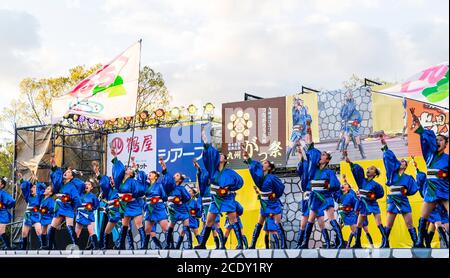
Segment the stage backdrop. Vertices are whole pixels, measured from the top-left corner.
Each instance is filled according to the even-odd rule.
[[[194,158],[201,162],[202,157],[203,145],[201,138],[201,125],[191,125],[189,126],[180,126],[169,128],[163,128],[140,130],[136,130],[134,136],[134,142],[131,148],[132,132],[113,133],[108,135],[107,160],[107,167],[108,175],[111,175],[112,163],[112,158],[110,152],[112,146],[116,147],[118,154],[118,159],[125,164],[128,162],[129,150],[132,148],[131,156],[135,158],[137,164],[139,164],[139,169],[147,172],[154,170],[160,171],[162,170],[158,162],[159,157],[162,157],[166,163],[169,171],[178,171],[184,174],[192,181],[196,181],[196,171],[191,162]]]
[[[408,146],[408,151],[409,155],[414,156],[418,156],[422,155],[421,151],[420,140],[420,136],[414,132],[415,128],[412,130],[412,117],[409,108],[415,108],[415,114],[419,117],[421,124],[424,128],[433,130],[435,134],[448,134],[449,130],[449,114],[448,110],[441,109],[437,108],[425,103],[411,100],[407,100],[407,122]],[[449,151],[449,147],[447,144],[446,152],[448,155]]]
[[[285,97],[273,98],[249,101],[226,103],[222,105],[222,150],[228,157],[230,167],[235,168],[243,168],[242,159],[241,144],[244,144],[247,151],[253,159],[262,160],[268,159],[274,162],[278,166],[285,166],[286,118],[286,102]]]

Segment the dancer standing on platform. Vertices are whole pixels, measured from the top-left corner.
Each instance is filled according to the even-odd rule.
[[[341,152],[347,151],[350,140],[354,141],[355,145],[357,145],[360,152],[360,154],[363,159],[366,158],[363,147],[359,131],[362,120],[361,113],[356,109],[356,104],[351,91],[348,91],[345,96],[345,103],[342,107],[340,113],[341,118],[344,126],[343,129],[345,141],[341,147]]]
[[[178,221],[182,222],[184,232],[187,236],[188,244],[188,249],[192,249],[192,235],[189,229],[189,216],[187,204],[191,198],[183,183],[186,177],[182,173],[178,172],[174,174],[169,173],[166,165],[163,159],[160,157],[160,163],[163,170],[162,171],[164,183],[166,184],[166,188],[171,188],[171,190],[166,191],[168,196],[167,201],[168,205],[169,217],[169,226],[167,238],[167,249],[175,249],[173,238],[173,233],[175,225]]]
[[[342,221],[344,226],[349,226],[351,230],[349,238],[347,242],[347,248],[349,248],[356,231],[357,225],[358,215],[355,209],[356,205],[358,202],[358,198],[355,192],[351,187],[346,178],[345,173],[343,176],[343,182],[341,185],[341,190],[335,192],[334,197],[337,204],[338,202],[338,212]],[[367,238],[373,249],[373,240],[369,232],[368,227],[368,220],[367,217],[363,224],[363,228],[366,234]]]
[[[121,161],[117,159],[115,148],[111,147],[111,153],[114,157],[112,161],[113,165],[112,173],[114,181],[114,184],[118,186],[119,207],[119,211],[122,218],[122,228],[120,234],[119,249],[124,250],[125,248],[125,242],[130,225],[132,218],[139,232],[140,236],[141,248],[145,241],[145,233],[142,221],[143,217],[142,212],[142,202],[138,199],[144,195],[145,185],[135,179],[136,164],[132,159],[132,167],[125,167]]]
[[[224,154],[220,154],[218,150],[208,143],[204,128],[202,134],[204,144],[203,159],[204,164],[209,174],[209,179],[211,183],[210,187],[213,201],[210,206],[207,219],[204,236],[202,238],[202,242],[195,249],[206,249],[206,243],[210,235],[216,216],[221,213],[227,213],[227,216],[237,236],[238,244],[238,249],[243,249],[243,244],[242,235],[236,220],[236,215],[235,192],[243,186],[243,179],[233,170],[226,168],[227,158]]]
[[[145,199],[146,203],[144,207],[145,217],[145,234],[146,232],[145,241],[143,247],[144,249],[148,249],[148,245],[151,237],[153,242],[158,249],[162,249],[161,243],[154,233],[152,237],[153,226],[154,228],[158,222],[161,227],[163,232],[166,233],[168,229],[168,217],[165,202],[167,202],[167,195],[165,191],[163,186],[159,180],[161,174],[155,171],[150,171],[147,177],[141,170],[139,173],[140,178],[143,179],[148,178],[145,182],[146,186],[145,195]]]
[[[281,227],[281,216],[283,208],[280,198],[283,195],[285,186],[283,182],[278,177],[273,174],[275,167],[273,162],[265,160],[262,163],[251,159],[246,150],[242,147],[244,162],[248,165],[250,173],[255,184],[260,192],[259,197],[261,207],[258,222],[255,227],[252,238],[252,243],[250,248],[254,249],[263,223],[264,223],[266,217],[271,217],[275,221],[275,225],[279,228],[276,229],[277,233],[272,233],[272,240],[278,245],[279,239],[281,242],[281,248],[286,249],[286,243],[284,231]]]
[[[400,162],[396,157],[394,153],[389,149],[382,134],[381,139],[383,155],[383,160],[386,171],[386,176],[387,180],[386,184],[390,190],[387,200],[388,207],[387,208],[387,214],[385,232],[386,230],[386,247],[389,248],[389,236],[397,214],[402,214],[404,220],[411,238],[413,246],[416,247],[417,237],[417,233],[412,220],[412,211],[408,196],[413,196],[418,190],[417,183],[413,177],[405,173],[408,166],[408,161],[403,158]]]
[[[41,249],[48,249],[48,229],[52,221],[52,219],[54,215],[55,201],[53,198],[54,193],[53,191],[53,187],[54,186],[50,185],[45,188],[43,195],[43,198],[40,205],[40,220],[42,232],[42,245]]]
[[[449,156],[444,152],[448,144],[448,136],[443,134],[437,135],[431,130],[425,129],[422,126],[419,119],[415,114],[415,109],[411,107],[410,111],[413,119],[413,123],[416,127],[415,132],[419,134],[423,156],[425,160],[427,168],[427,174],[424,180],[426,184],[426,188],[424,196],[424,203],[422,207],[421,216],[418,228],[418,241],[416,246],[421,247],[425,247],[427,236],[426,224],[430,215],[438,204],[442,204],[445,208],[448,216],[449,206],[449,183],[448,170]]]
[[[431,248],[431,244],[436,228],[438,231],[439,237],[442,242],[444,242],[444,246],[448,249],[449,245],[447,237],[449,231],[448,226],[448,216],[447,212],[445,208],[442,204],[438,204],[429,215],[428,220],[427,227],[428,225],[425,241],[425,245],[427,248]],[[426,178],[426,174],[419,170],[416,162],[413,158],[414,165],[416,169],[416,180],[419,188],[419,192],[422,198],[426,195],[427,185]]]
[[[80,192],[84,186],[84,182],[79,179],[74,177],[79,172],[69,167],[64,173],[61,168],[56,166],[55,157],[52,154],[51,163],[52,168],[51,177],[52,184],[57,198],[55,204],[54,218],[48,231],[49,244],[48,247],[50,250],[54,248],[56,230],[61,224],[63,220],[65,220],[68,232],[70,236],[71,242],[74,246],[76,243],[76,237],[74,227],[74,218],[75,214],[74,212],[77,207],[81,206]]]
[[[326,213],[332,227],[336,234],[335,243],[335,248],[342,248],[344,244],[340,227],[335,218],[334,211],[335,213],[334,204],[333,193],[340,189],[340,183],[335,172],[327,167],[332,157],[330,153],[326,152],[321,152],[314,147],[314,143],[312,142],[311,121],[307,121],[307,135],[305,139],[307,150],[304,155],[307,167],[302,167],[303,173],[300,173],[304,178],[307,183],[305,186],[307,191],[311,191],[309,202],[310,211],[308,221],[305,228],[305,237],[303,242],[301,248],[308,248],[309,239],[312,231],[315,220],[321,210]],[[326,236],[328,238],[328,232]]]
[[[292,131],[288,148],[286,155],[286,164],[288,164],[289,159],[292,154],[297,150],[297,145],[296,145],[299,140],[304,140],[307,133],[307,129],[306,122],[308,121],[312,121],[312,118],[308,111],[308,108],[304,105],[304,101],[299,98],[294,98],[294,101],[292,109],[292,125],[293,123]]]
[[[99,201],[96,195],[91,192],[94,187],[94,180],[90,179],[85,182],[85,189],[84,193],[80,196],[81,202],[81,206],[77,207],[76,222],[75,231],[77,239],[77,244],[79,247],[79,239],[83,226],[86,226],[89,234],[89,237],[94,246],[94,250],[99,249],[99,244],[97,236],[94,231],[94,226],[95,222],[94,211],[99,208]]]
[[[0,238],[4,244],[4,249],[9,250],[11,249],[11,244],[9,239],[5,232],[7,223],[8,224],[11,222],[12,216],[9,210],[14,208],[16,202],[12,196],[5,190],[6,184],[7,186],[7,181],[5,177],[1,177],[0,180]]]
[[[200,201],[196,198],[197,194],[197,190],[194,188],[189,188],[189,190],[188,191],[191,197],[187,204],[187,207],[189,215],[189,232],[192,232],[196,238],[198,243],[202,242],[198,230],[199,226],[199,220],[202,216],[202,207]],[[175,249],[180,249],[187,231],[186,232],[184,228],[180,233]]]
[[[308,246],[307,242],[304,243],[305,237],[305,230],[308,219],[310,214],[309,199],[312,192],[307,188],[308,184],[308,179],[305,171],[303,170],[308,168],[308,163],[306,152],[300,144],[297,144],[298,148],[299,157],[299,161],[297,169],[297,173],[300,179],[301,184],[302,198],[299,205],[302,216],[300,220],[300,224],[299,231],[296,241],[297,243],[295,248],[300,249]],[[328,233],[325,228],[324,214],[324,210],[319,210],[316,216],[318,223],[319,227],[321,230],[323,238],[325,241],[325,246],[329,248],[330,244],[330,241]]]
[[[18,175],[18,179],[21,185],[21,190],[24,198],[27,204],[27,207],[23,218],[21,250],[27,250],[30,229],[34,226],[38,239],[39,245],[38,249],[43,246],[42,235],[42,227],[40,221],[40,208],[41,202],[43,198],[43,194],[45,190],[45,184],[38,181],[34,173],[32,173],[29,180],[23,180],[21,172]]]
[[[203,222],[202,230],[199,237],[200,241],[204,234],[206,225],[206,221],[210,206],[212,202],[212,197],[211,193],[210,184],[209,173],[205,168],[200,166],[198,162],[194,158],[193,162],[194,166],[197,170],[197,179],[199,187],[200,196],[199,197],[199,202],[201,202],[202,210],[202,224]],[[216,249],[220,249],[223,244],[224,240],[224,234],[220,226],[220,220],[221,214],[217,214],[213,224],[212,229],[214,240],[216,247]]]
[[[355,209],[359,214],[357,224],[356,232],[354,236],[355,238],[355,243],[354,248],[361,248],[361,236],[362,228],[369,214],[373,214],[377,225],[382,236],[382,240],[380,248],[386,248],[387,244],[387,235],[381,219],[381,212],[377,200],[384,196],[384,191],[382,186],[373,179],[380,175],[380,170],[374,166],[367,167],[366,176],[365,177],[363,168],[358,164],[351,162],[346,152],[344,151],[345,161],[350,164],[351,171],[358,187],[357,195],[359,199]]]

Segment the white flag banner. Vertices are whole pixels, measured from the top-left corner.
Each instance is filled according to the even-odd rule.
[[[439,64],[429,67],[414,75],[407,79],[403,82],[379,91],[375,93],[379,93],[397,97],[411,99],[426,103],[449,110],[448,96],[449,98],[449,69],[448,62]]]
[[[141,40],[130,47],[109,63],[105,65],[75,86],[71,91],[59,97],[53,99],[52,106],[52,123],[55,123],[62,119],[66,114],[76,114],[95,119],[107,120],[122,117],[127,117],[134,116],[136,112],[136,103],[138,88],[140,53]]]

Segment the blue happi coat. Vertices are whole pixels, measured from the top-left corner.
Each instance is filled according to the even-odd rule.
[[[63,180],[63,173],[62,169],[58,167],[53,167],[51,175],[51,179],[53,186],[54,192],[57,198],[55,202],[54,211],[54,217],[65,217],[74,218],[75,214],[75,209],[81,205],[81,201],[79,197],[80,193],[84,191],[84,182],[76,178],[73,179],[64,183]],[[64,195],[70,199],[68,201],[64,201]]]
[[[42,226],[45,226],[50,225],[54,216],[55,200],[50,196],[43,198],[40,205],[40,222]]]
[[[437,152],[436,134],[431,130],[427,130],[420,126],[416,131],[420,136],[422,152],[424,158],[427,166],[427,174],[426,178],[427,188],[426,193],[423,200],[430,203],[440,200],[449,200],[449,185],[448,168],[449,158],[448,154],[444,153],[440,155]]]
[[[386,171],[386,175],[387,179],[386,185],[390,188],[391,192],[388,196],[387,201],[388,206],[387,211],[391,213],[399,214],[408,213],[412,212],[412,211],[408,197],[414,195],[418,191],[418,187],[413,177],[409,175],[404,173],[400,176],[398,172],[401,163],[396,157],[394,153],[385,146],[383,149],[383,160]],[[403,192],[398,193],[398,191],[394,191],[394,188],[402,188]]]
[[[12,216],[9,210],[13,208],[14,208],[16,202],[10,194],[3,189],[0,189],[0,224],[9,224],[11,221]]]
[[[209,213],[209,208],[212,202],[212,198],[213,198],[210,191],[210,185],[209,174],[205,167],[200,167],[197,171],[197,179],[199,187],[199,196],[198,200],[202,207],[202,222],[206,222],[208,211]],[[217,214],[216,218],[215,219],[215,223],[220,223],[220,214]]]
[[[125,166],[121,161],[114,157],[113,161],[113,169],[112,173],[115,184],[118,188],[118,194],[120,201],[119,211],[121,216],[128,217],[134,217],[142,215],[143,205],[144,205],[142,197],[144,196],[145,185],[144,185],[133,177],[125,178]],[[132,198],[129,200],[125,200],[125,197],[131,195]]]
[[[366,190],[370,192],[374,193],[374,198],[370,199],[362,197],[358,201],[355,209],[362,215],[379,214],[380,210],[377,200],[384,196],[384,190],[382,186],[378,183],[372,179],[372,180],[365,178],[364,170],[361,166],[355,163],[351,163],[350,168],[351,166],[351,171],[356,182],[360,190]]]
[[[188,200],[187,206],[189,214],[189,228],[194,229],[198,229],[199,227],[199,220],[202,216],[202,206],[198,199],[196,198],[192,198],[189,202]]]
[[[147,174],[140,170],[139,175],[139,180],[146,185],[145,196],[145,204],[144,208],[145,216],[145,221],[157,222],[168,219],[165,202],[167,202],[167,195],[161,182],[160,183],[160,179],[153,183],[148,182],[147,178]]]
[[[100,181],[99,182],[100,187],[103,194],[103,198],[106,202],[106,204],[108,215],[108,222],[115,223],[119,222],[121,218],[120,216],[119,207],[119,203],[114,201],[119,199],[118,190],[114,187],[111,184],[109,177],[105,175],[101,175],[96,178]]]
[[[226,168],[219,170],[220,158],[220,152],[210,144],[205,144],[203,152],[203,160],[205,167],[208,172],[209,176],[211,192],[213,201],[210,206],[209,211],[215,214],[219,214],[223,212],[236,212],[235,197],[235,192],[239,190],[243,185],[243,178],[233,170]]]
[[[263,171],[263,167],[261,162],[249,159],[245,162],[249,165],[249,170],[253,180],[256,186],[257,186],[261,193],[260,198],[261,207],[260,212],[261,215],[266,216],[272,214],[282,214],[282,204],[279,198],[283,195],[285,186],[283,182],[276,176],[269,173],[265,175]]]
[[[340,183],[334,171],[328,168],[319,169],[319,164],[321,153],[318,149],[314,148],[314,143],[310,144],[306,153],[306,160],[303,161],[301,166],[297,170],[298,174],[304,178],[304,182],[301,184],[303,192],[311,191],[308,205],[310,210],[318,213],[331,207],[334,207],[333,192],[334,192],[340,189]],[[317,181],[325,181],[328,185],[328,189],[317,191],[312,191],[312,183]]]
[[[95,221],[95,218],[94,213],[99,207],[99,201],[96,195],[90,192],[85,192],[80,196],[82,204],[77,208],[76,221],[78,224],[83,225],[88,225]]]
[[[36,223],[40,223],[40,216],[41,218],[40,208],[41,202],[43,198],[43,194],[45,190],[45,184],[40,182],[36,182],[36,192],[34,196],[32,196],[31,191],[32,184],[30,181],[26,181],[22,180],[21,183],[21,187],[22,193],[27,204],[27,207],[25,212],[23,221],[24,225],[28,226],[32,226]]]

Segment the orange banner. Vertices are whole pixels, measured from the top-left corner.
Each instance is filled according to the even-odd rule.
[[[449,128],[449,113],[448,111],[433,107],[431,105],[417,101],[407,100],[407,111],[408,115],[407,118],[408,140],[408,154],[411,156],[420,156],[422,155],[419,135],[414,132],[415,128],[412,130],[412,119],[410,111],[410,108],[415,108],[415,114],[419,117],[421,124],[425,129],[429,129],[433,130],[437,134],[448,134]],[[449,147],[448,144],[445,152],[448,154],[449,152]]]

